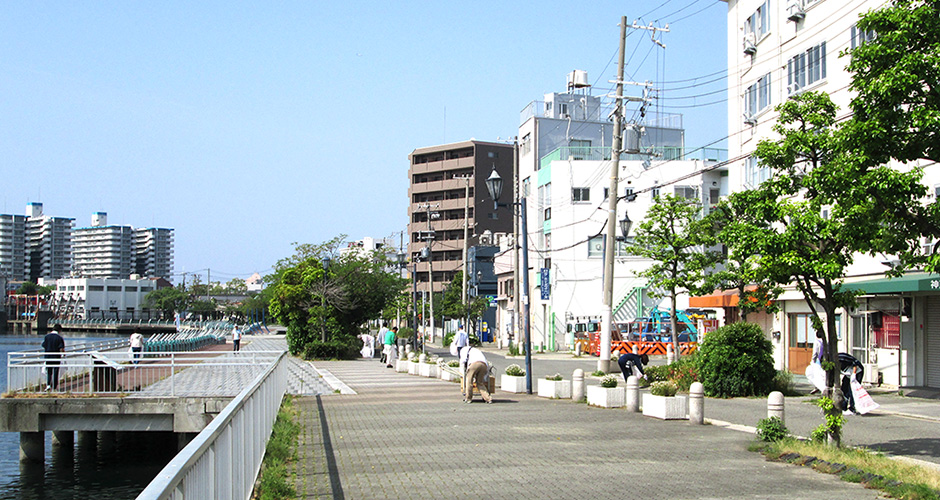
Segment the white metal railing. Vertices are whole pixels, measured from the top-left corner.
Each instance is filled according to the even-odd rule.
[[[236,353],[229,351],[151,352],[134,353],[125,349],[112,351],[89,351],[61,353],[60,358],[47,358],[47,353],[30,351],[8,353],[7,391],[22,393],[54,392],[69,393],[121,394],[142,393],[148,396],[213,395],[235,395],[272,361],[280,355],[282,351],[266,351],[244,350]],[[47,390],[47,370],[59,368],[57,389]]]
[[[265,449],[274,421],[287,387],[287,363],[283,361],[285,354],[281,353],[273,363],[248,386],[191,442],[165,467],[137,498],[141,500],[228,499],[247,500],[250,495],[260,468]]]

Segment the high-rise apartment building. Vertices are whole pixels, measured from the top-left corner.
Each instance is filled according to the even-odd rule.
[[[134,251],[133,253],[134,229],[130,226],[107,225],[107,212],[96,212],[92,215],[91,226],[73,230],[72,254],[73,258],[73,275],[79,277],[112,278],[128,278],[135,268]]]
[[[26,217],[22,215],[0,214],[0,277],[15,281],[25,281],[27,277],[26,232]]]
[[[495,168],[508,186],[513,176],[513,162],[514,146],[507,144],[471,140],[461,142],[415,149],[409,156],[408,252],[411,261],[417,265],[416,281],[418,290],[440,292],[453,278],[456,272],[463,270],[463,248],[478,244],[481,235],[512,232],[512,212],[504,208],[496,212],[485,186],[485,180]],[[512,201],[511,191],[507,189],[500,201],[505,204]],[[429,248],[429,259],[422,256],[423,248]],[[464,239],[466,223],[468,240]],[[429,268],[433,273],[433,277],[429,275]]]
[[[140,276],[153,278],[160,277],[169,279],[173,272],[173,250],[174,244],[173,229],[163,228],[135,228],[134,233],[134,241],[133,246],[136,271]]]
[[[71,271],[71,235],[74,218],[53,217],[44,215],[42,203],[32,202],[27,205],[25,242],[28,262],[28,270],[27,277],[30,281],[38,282],[40,278],[55,279],[68,276]]]

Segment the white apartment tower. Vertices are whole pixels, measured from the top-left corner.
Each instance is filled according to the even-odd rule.
[[[575,316],[599,317],[602,312],[600,251],[594,247],[601,241],[588,241],[605,223],[614,125],[611,118],[612,104],[592,95],[586,72],[577,70],[568,74],[566,91],[546,94],[543,101],[532,101],[521,111],[519,131],[519,196],[526,198],[530,276],[530,326],[533,345],[554,349],[563,347],[571,339],[563,340],[568,326]],[[724,156],[724,151],[713,149],[698,152],[698,158],[686,158],[682,115],[646,113],[636,124],[639,154],[621,153],[621,179],[618,196],[649,189],[632,204],[621,202],[618,208],[618,219],[629,207],[631,220],[640,220],[653,195],[660,194],[654,183],[666,184],[681,173],[688,174]],[[724,172],[714,170],[713,175],[695,177],[679,186],[664,187],[663,194],[682,188],[681,194],[700,199],[706,205],[725,191],[727,184]],[[615,304],[619,304],[645,286],[645,280],[635,279],[632,264],[615,269]],[[499,319],[500,335],[506,335],[505,326],[512,322]],[[517,316],[510,311],[499,310],[501,316]],[[543,288],[540,280],[546,276],[550,283]],[[632,317],[632,313],[623,310],[621,314]],[[634,95],[643,89],[630,89]],[[634,311],[645,299],[641,297]]]
[[[72,228],[74,219],[70,218],[44,216],[42,203],[32,202],[27,205],[26,212],[26,228],[25,237],[28,266],[27,278],[31,281],[38,283],[40,278],[55,279],[68,276],[71,270],[71,246]]]
[[[848,2],[833,0],[725,0],[728,5],[728,148],[730,158],[741,158],[729,166],[729,181],[732,192],[757,186],[771,175],[770,170],[760,165],[752,154],[760,140],[777,138],[772,128],[779,117],[774,108],[791,96],[808,91],[826,92],[838,108],[837,119],[850,115],[851,76],[845,69],[854,48],[871,40],[872,35],[857,29],[860,14],[887,6],[885,0],[860,0]],[[857,309],[841,311],[837,318],[840,351],[851,353],[866,365],[866,378],[892,385],[940,387],[940,287],[936,276],[914,272],[890,281],[883,276],[889,265],[884,256],[858,255],[847,273],[847,287],[864,292]],[[810,312],[801,295],[790,289],[780,299],[781,312],[758,319],[767,333],[776,332],[773,338],[777,368],[801,374],[809,362],[814,335],[808,320]],[[933,197],[940,191],[940,167],[922,163],[925,183]],[[932,241],[925,241],[925,248],[932,249]]]
[[[95,212],[91,219],[91,226],[74,230],[72,247],[73,259],[73,275],[79,277],[112,278],[128,278],[135,268],[133,248],[133,227],[127,226],[107,225],[107,212]]]
[[[0,214],[0,278],[15,281],[25,281],[27,277],[26,230],[26,217],[22,215]]]
[[[135,228],[134,233],[134,256],[137,275],[154,278],[161,277],[169,280],[173,272],[173,229],[163,228]]]

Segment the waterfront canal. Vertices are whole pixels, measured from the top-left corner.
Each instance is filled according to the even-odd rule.
[[[98,500],[127,499],[136,497],[176,453],[177,439],[173,433],[152,433],[122,434],[112,449],[80,446],[77,438],[72,449],[51,446],[51,432],[46,432],[44,464],[20,464],[19,459],[19,433],[0,432],[0,499],[93,499]],[[43,337],[34,336],[0,336],[0,354],[6,365],[8,352],[34,349],[40,346]],[[117,338],[96,334],[92,336],[71,333],[65,337],[67,345]],[[0,372],[0,384],[5,392],[7,385],[7,371],[5,366]]]

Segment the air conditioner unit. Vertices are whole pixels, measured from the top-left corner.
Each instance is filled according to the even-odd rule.
[[[757,42],[756,35],[752,32],[745,34],[743,41],[743,49],[744,53],[752,55],[756,53],[757,49],[756,44]]]
[[[757,124],[757,120],[755,116],[753,114],[749,113],[744,113],[744,123],[747,125],[754,126]]]
[[[788,95],[793,94],[800,92],[801,88],[801,86],[797,83],[792,83],[788,85],[787,86]]]
[[[803,19],[805,16],[805,12],[803,2],[803,0],[789,0],[787,7],[788,19],[789,21],[796,22]]]

